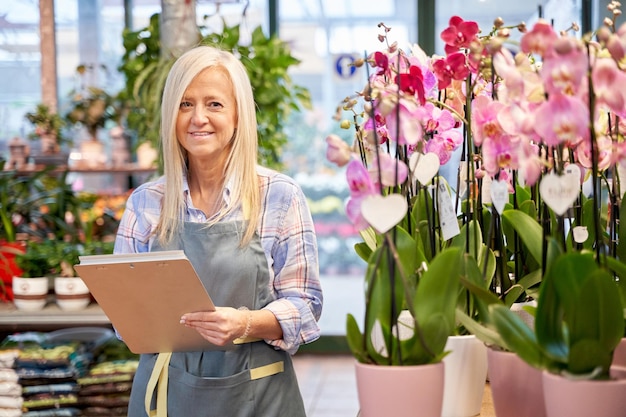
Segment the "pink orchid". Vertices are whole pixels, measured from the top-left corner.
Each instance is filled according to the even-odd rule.
[[[331,162],[335,164],[340,167],[346,165],[349,161],[351,157],[351,150],[349,146],[345,141],[335,134],[332,134],[326,137],[327,147],[326,158]]]
[[[376,193],[376,190],[368,172],[366,168],[360,160],[352,159],[348,164],[346,170],[346,176],[349,189],[352,197],[357,197],[371,195]]]
[[[394,111],[390,112],[385,118],[387,128],[390,138],[396,141],[398,145],[416,145],[423,137],[423,129],[418,117],[419,113],[419,107],[415,101],[403,98],[402,97],[396,107],[399,115]]]
[[[596,148],[598,163],[598,169],[602,171],[607,169],[610,167],[612,160],[612,151],[613,145],[611,140],[608,136],[601,135],[596,136]],[[577,145],[574,151],[577,160],[582,167],[592,169],[591,146],[590,140],[584,140]]]
[[[609,109],[622,117],[626,116],[626,93],[623,88],[616,88],[616,86],[623,86],[626,82],[626,76],[618,67],[613,59],[603,58],[605,59],[598,59],[592,69],[592,78],[596,99],[596,105],[605,105]]]
[[[361,231],[366,229],[369,227],[369,223],[364,219],[361,213],[361,206],[362,202],[366,196],[362,195],[364,196],[352,197],[347,201],[345,211],[346,209],[346,215],[350,221],[354,226],[356,230]]]
[[[554,146],[566,142],[572,144],[589,137],[589,112],[585,103],[579,98],[556,93],[550,96],[548,100],[540,105],[535,110],[535,130],[547,146]]]
[[[479,27],[477,23],[473,21],[464,21],[460,16],[452,16],[449,21],[449,27],[443,30],[440,36],[445,44],[445,50],[446,54],[451,54],[458,51],[462,48],[468,48],[472,42],[476,39],[479,32]]]
[[[528,141],[521,141],[518,156],[518,164],[519,166],[518,171],[522,178],[523,183],[527,185],[532,186],[538,181],[542,174],[544,165],[539,153],[539,148],[536,143]]]
[[[387,187],[391,187],[396,186],[405,182],[408,176],[408,168],[405,163],[400,160],[393,157],[387,153],[383,151],[379,152],[380,170],[380,178],[382,186]],[[369,172],[370,177],[376,189],[379,177],[377,161],[375,157],[371,164]]]
[[[439,81],[439,89],[444,89],[448,87],[452,80],[462,80],[466,79],[470,72],[466,63],[466,58],[464,54],[460,52],[449,54],[446,58],[441,58],[432,62],[433,70]]]
[[[533,27],[530,31],[525,33],[521,38],[520,45],[521,50],[526,53],[535,53],[545,58],[552,54],[552,48],[553,44],[558,38],[557,34],[550,23],[542,19],[540,19]]]
[[[520,142],[507,135],[499,135],[494,137],[487,137],[482,144],[481,150],[483,162],[483,167],[487,173],[494,177],[497,174],[503,169],[518,169],[518,146]]]
[[[586,94],[586,82],[584,83],[588,66],[588,59],[585,51],[581,48],[571,45],[572,40],[568,39],[556,41],[555,44],[560,43],[562,47],[567,44],[566,50],[561,50],[552,54],[544,59],[540,73],[543,80],[545,89],[548,95],[558,93],[569,95],[581,95],[581,91]]]
[[[438,155],[441,165],[445,164],[450,159],[452,152],[458,148],[463,142],[463,135],[456,127],[457,121],[449,110],[440,108],[431,103],[427,103],[417,111],[423,125],[425,135],[430,137],[426,144],[426,152],[430,151]]]
[[[475,98],[472,104],[472,130],[474,137],[474,144],[480,147],[484,140],[488,138],[492,138],[505,134],[497,118],[498,112],[504,108],[504,104],[483,95]]]

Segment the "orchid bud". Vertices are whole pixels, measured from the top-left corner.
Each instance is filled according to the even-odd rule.
[[[349,145],[338,136],[334,134],[330,134],[330,135],[326,137],[327,149],[326,156],[327,160],[335,164],[340,167],[345,166],[350,160],[351,155],[351,151]]]
[[[348,120],[345,119],[340,122],[340,127],[343,129],[350,129],[351,124],[349,120]]]

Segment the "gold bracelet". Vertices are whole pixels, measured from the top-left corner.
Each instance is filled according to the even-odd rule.
[[[238,310],[242,311],[246,311],[248,312],[247,317],[247,321],[244,333],[237,339],[245,340],[249,335],[251,328],[252,317],[252,313],[247,307],[243,306],[238,308]]]

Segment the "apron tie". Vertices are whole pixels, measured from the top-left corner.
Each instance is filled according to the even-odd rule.
[[[158,354],[152,373],[148,382],[145,398],[145,411],[149,417],[167,417],[167,398],[168,370],[172,352],[165,352]],[[151,404],[155,389],[157,392],[156,410],[151,410]]]

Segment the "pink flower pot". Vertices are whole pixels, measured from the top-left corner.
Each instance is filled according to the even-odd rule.
[[[488,364],[488,374],[495,412],[498,417],[546,417],[542,379],[542,371],[534,368],[527,364],[514,353],[490,348],[487,350]]]
[[[360,417],[379,417],[383,416],[404,417],[413,417],[417,415],[421,417],[440,417],[442,410],[444,383],[444,362],[434,364],[414,366],[390,366],[356,363],[356,378],[358,395],[360,406]]]
[[[591,416],[614,417],[624,417],[626,410],[626,379],[596,380],[571,380],[561,376],[544,371],[542,375],[547,417],[587,417]]]

